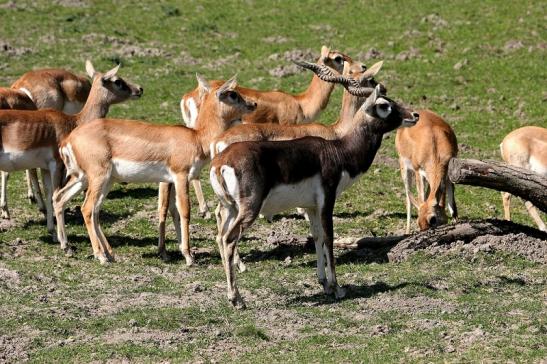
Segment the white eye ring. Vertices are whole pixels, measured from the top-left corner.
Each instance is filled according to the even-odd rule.
[[[387,118],[390,114],[392,110],[391,105],[386,106],[388,107],[384,107],[380,104],[377,104],[376,107],[376,112],[379,117],[383,119]],[[384,103],[383,105],[385,105]]]

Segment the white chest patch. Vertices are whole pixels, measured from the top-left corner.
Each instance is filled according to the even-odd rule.
[[[0,153],[0,170],[10,172],[18,170],[40,168],[48,169],[49,162],[54,161],[54,155],[52,149],[46,147],[29,150],[20,150],[10,149],[9,147],[5,147]]]
[[[319,175],[317,175],[294,184],[285,184],[276,186],[269,192],[262,205],[260,213],[266,216],[270,216],[288,209],[299,207],[304,208],[311,207],[322,206],[324,198],[324,192]]]
[[[542,164],[539,160],[531,156],[529,162],[530,166],[530,170],[531,170],[538,174],[543,176],[547,176],[547,165]]]
[[[64,104],[63,108],[63,112],[66,114],[75,114],[79,112],[80,112],[84,105],[83,103],[75,101],[66,101]]]
[[[164,162],[155,161],[153,162],[139,162],[121,159],[112,159],[112,177],[116,180],[122,182],[133,182],[137,183],[154,182],[173,182],[172,174],[170,170]]]
[[[353,178],[351,178],[348,172],[344,171],[343,171],[341,175],[340,181],[337,187],[336,193],[336,197],[338,197],[341,193],[352,185],[358,180],[361,175],[359,174],[357,175]]]

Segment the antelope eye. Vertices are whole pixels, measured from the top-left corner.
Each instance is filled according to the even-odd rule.
[[[339,55],[335,57],[334,60],[336,63],[341,63],[343,59],[341,59],[343,58]]]
[[[236,100],[237,98],[237,93],[233,91],[231,91],[228,93],[228,97],[232,100]]]

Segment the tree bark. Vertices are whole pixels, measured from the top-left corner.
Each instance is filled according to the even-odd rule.
[[[529,201],[542,211],[547,213],[547,178],[528,170],[503,163],[492,161],[482,161],[470,159],[462,159],[452,158],[449,164],[448,175],[451,181],[454,183],[485,187],[501,191],[508,192],[525,200]]]
[[[392,262],[399,262],[404,260],[411,254],[434,244],[438,245],[449,244],[453,242],[460,241],[468,243],[480,236],[489,235],[500,236],[512,233],[514,234],[523,233],[531,237],[547,241],[547,233],[538,230],[530,227],[514,223],[510,221],[493,219],[489,220],[482,220],[463,222],[449,225],[445,225],[412,235],[401,241],[388,252],[388,259]]]

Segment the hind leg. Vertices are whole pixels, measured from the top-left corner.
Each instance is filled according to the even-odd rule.
[[[7,199],[7,182],[9,177],[9,173],[4,171],[1,171],[1,185],[0,206],[0,217],[4,219],[10,219],[9,208],[8,210]]]
[[[38,179],[37,169],[32,169],[30,170],[26,170],[27,180],[28,185],[28,190],[27,194],[30,201],[35,201],[39,210],[45,215],[46,209],[41,189],[39,184]]]
[[[504,217],[505,219],[510,221],[511,220],[510,211],[510,207],[512,195],[511,194],[506,192],[502,192],[502,199],[504,210]]]
[[[198,179],[194,179],[196,180],[192,180],[192,184],[195,191],[199,206],[199,212],[202,218],[207,219],[207,220],[211,219],[211,213],[209,212],[207,204],[205,200],[200,180]]]
[[[61,189],[53,193],[53,204],[57,225],[57,234],[61,247],[67,254],[71,255],[72,251],[68,245],[65,228],[64,210],[66,205],[73,197],[86,188],[86,181],[84,176],[78,177],[72,176],[65,186]]]
[[[543,231],[547,231],[546,225],[545,224],[539,214],[537,209],[531,202],[527,201],[526,200],[525,205],[529,214],[538,226],[539,230]]]
[[[166,221],[169,208],[171,207],[170,200],[171,193],[170,192],[171,184],[165,183],[160,183],[158,191],[158,212],[159,224],[158,253],[162,260],[167,260],[168,257],[165,246],[166,230]]]

